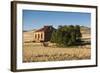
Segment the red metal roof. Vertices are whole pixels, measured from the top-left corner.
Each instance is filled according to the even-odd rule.
[[[45,32],[46,31],[50,31],[50,28],[54,28],[51,26],[44,26],[44,27],[39,29],[34,32],[38,32],[43,31]]]

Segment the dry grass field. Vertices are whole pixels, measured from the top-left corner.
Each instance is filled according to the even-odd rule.
[[[50,46],[46,47],[42,46],[42,44],[28,43],[24,43],[23,49],[24,47],[23,52],[23,62],[33,62],[48,61],[54,61],[69,60],[75,60],[90,59],[91,57],[91,51],[90,46],[85,46],[81,47],[83,46],[76,47],[62,48],[56,47],[52,47]]]
[[[29,32],[24,32],[23,36],[24,35],[23,53],[23,62],[35,62],[50,61],[55,61],[70,60],[77,60],[90,59],[91,57],[91,49],[90,45],[79,46],[71,47],[62,48],[54,46],[51,46],[45,47],[41,44],[43,43],[36,43],[30,42],[33,40],[32,36],[33,38],[32,33],[35,31],[27,31]],[[82,39],[90,40],[90,30],[89,30],[85,28],[81,30],[82,35]]]
[[[23,34],[24,40],[23,38],[24,42],[31,42],[33,39],[33,35],[34,31],[26,31],[28,32],[23,32],[24,36]]]

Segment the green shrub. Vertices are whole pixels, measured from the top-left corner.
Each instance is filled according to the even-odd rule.
[[[53,43],[56,43],[57,46],[68,46],[77,45],[75,44],[80,43],[82,35],[80,31],[80,26],[78,25],[75,26],[71,25],[69,26],[59,26],[57,30],[56,28],[55,32],[54,30],[51,37],[51,40],[49,40]]]

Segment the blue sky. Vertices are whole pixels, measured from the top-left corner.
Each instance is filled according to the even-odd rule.
[[[63,12],[49,11],[43,11],[29,10],[23,10],[23,30],[28,30],[37,29],[43,27],[45,25],[51,25],[56,28],[60,25],[80,25],[90,27],[91,21],[91,14],[89,13],[84,13],[80,12],[82,13],[78,12]]]

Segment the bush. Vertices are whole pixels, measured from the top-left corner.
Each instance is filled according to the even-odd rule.
[[[81,41],[81,35],[82,37],[80,30],[80,26],[78,25],[75,26],[71,25],[69,26],[59,26],[57,30],[53,31],[51,38],[51,40],[49,40],[53,43],[56,43],[57,46],[70,46],[75,45]]]
[[[43,42],[43,46],[46,47],[49,45],[48,42]]]

